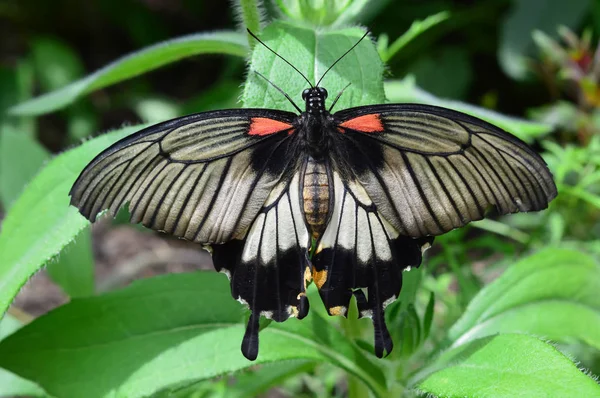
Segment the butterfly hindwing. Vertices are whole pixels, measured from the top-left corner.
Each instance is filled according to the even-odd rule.
[[[112,216],[128,202],[132,222],[141,222],[148,227],[196,242],[207,243],[224,242],[245,233],[274,187],[288,169],[294,148],[291,124],[296,116],[288,112],[254,109],[242,109],[202,113],[172,120],[145,129],[116,143],[96,157],[83,171],[71,190],[71,203],[80,208],[81,213],[93,222],[100,211],[107,209]]]
[[[402,235],[413,237],[438,235],[482,218],[489,207],[495,206],[500,214],[544,209],[556,194],[556,188],[545,162],[519,139],[486,122],[461,113],[438,107],[412,104],[391,104],[353,108],[337,112],[334,116],[338,124],[337,147],[334,157],[340,168],[349,170],[346,176],[357,178],[387,221]]]
[[[356,296],[361,316],[371,317],[374,325],[375,341],[375,352],[380,357],[392,350],[392,341],[385,325],[384,308],[398,297],[402,283],[402,271],[412,266],[419,266],[422,258],[422,251],[430,245],[434,238],[414,239],[399,235],[398,231],[384,219],[363,187],[356,180],[342,180],[339,171],[333,171],[334,205],[332,216],[313,257],[313,279],[318,288],[326,308],[331,315],[345,315],[352,295]],[[365,298],[362,288],[366,288],[367,294]]]
[[[242,344],[242,351],[247,358],[254,360],[258,352],[258,320],[261,315],[279,322],[283,321],[291,317],[303,318],[308,313],[308,301],[305,294],[306,285],[310,278],[308,252],[310,237],[306,227],[300,206],[299,187],[299,174],[297,173],[290,179],[286,179],[277,185],[259,212],[244,239],[235,239],[227,243],[213,246],[213,261],[216,269],[227,274],[230,279],[233,297],[248,306],[252,312]]]

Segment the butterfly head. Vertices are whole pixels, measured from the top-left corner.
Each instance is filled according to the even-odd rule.
[[[302,93],[302,98],[305,102],[306,106],[306,112],[313,115],[320,115],[326,112],[325,107],[325,101],[328,95],[327,89],[318,86],[305,89]]]

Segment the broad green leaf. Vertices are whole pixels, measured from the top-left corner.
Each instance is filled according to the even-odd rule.
[[[551,345],[527,335],[507,334],[475,340],[466,345],[444,353],[432,366],[434,372],[418,383],[418,389],[429,394],[442,397],[577,397],[600,397],[600,386],[591,378],[578,369],[576,365]]]
[[[45,162],[50,158],[50,154],[36,141],[29,136],[6,127],[0,133],[0,196],[5,207],[7,210],[18,197]],[[70,250],[48,266],[48,271],[53,280],[61,286],[65,292],[71,296],[87,295],[93,293],[93,260],[91,254],[91,243],[88,230],[87,239],[82,238],[71,244]],[[29,217],[35,219],[36,215],[30,214]]]
[[[290,62],[314,84],[320,79],[328,68],[360,39],[365,32],[357,28],[349,28],[338,30],[313,30],[286,22],[277,21],[264,29],[260,39]],[[330,70],[320,84],[328,90],[329,96],[327,102],[328,107],[339,92],[350,84],[336,105],[335,110],[343,109],[352,106],[374,104],[384,102],[383,85],[382,81],[383,67],[375,48],[370,40],[365,39],[357,47]],[[252,56],[249,73],[242,98],[245,107],[256,107],[282,109],[297,112],[284,96],[253,71],[259,72],[289,95],[294,102],[303,110],[304,104],[301,98],[301,92],[310,86],[301,75],[263,46],[256,46]]]
[[[56,261],[51,261],[46,268],[46,270],[53,281],[59,285],[65,293],[71,297],[79,297],[92,295],[94,292],[94,261],[92,253],[92,241],[90,227],[83,229],[72,242],[65,247],[58,256]]]
[[[285,362],[266,364],[254,371],[236,375],[236,383],[228,388],[226,394],[227,397],[255,397],[280,384],[287,379],[293,376],[304,373],[314,368],[314,362],[304,361],[291,361]]]
[[[24,189],[27,183],[32,179],[42,166],[50,157],[48,151],[44,148],[31,136],[23,133],[7,126],[3,128],[0,125],[0,197],[4,208],[8,209]]]
[[[38,115],[48,113],[65,107],[73,102],[79,97],[93,91],[131,78],[184,58],[200,54],[226,54],[244,57],[248,51],[247,42],[245,36],[239,33],[228,31],[195,34],[163,42],[123,57],[80,80],[74,82],[62,88],[17,105],[9,109],[10,113],[16,115]]]
[[[191,385],[177,386],[162,391],[151,396],[154,398],[175,398],[208,397],[215,398],[219,397],[230,398],[259,397],[269,390],[278,387],[287,380],[303,373],[309,372],[315,368],[315,362],[303,360],[292,360],[283,362],[265,363],[256,368],[252,368],[238,372],[228,378],[223,378],[215,380],[202,380]]]
[[[539,30],[555,36],[556,30],[559,25],[566,25],[572,27],[576,27],[584,17],[592,4],[592,0],[571,0],[567,2],[550,0],[513,0],[513,7],[507,15],[503,22],[501,31],[500,44],[498,51],[498,58],[501,66],[508,75],[516,79],[525,79],[530,72],[529,59],[535,53],[532,35],[535,30]]]
[[[361,350],[346,339],[336,328],[314,313],[302,320],[291,319],[281,324],[272,323],[260,333],[260,352],[257,360],[253,362],[246,360],[239,351],[245,325],[240,323],[245,313],[241,305],[231,298],[229,285],[225,276],[212,272],[198,272],[163,276],[135,282],[127,288],[96,297],[77,299],[36,320],[0,343],[0,366],[37,382],[50,393],[59,396],[111,397],[124,396],[131,398],[146,396],[169,387],[206,379],[266,363],[287,360],[327,361],[336,365],[359,378],[374,390],[376,395],[381,395],[385,384],[383,373]]]
[[[557,341],[566,342],[580,341],[600,350],[600,295],[600,266],[588,255],[575,251],[563,249],[545,249],[511,266],[502,276],[486,287],[474,298],[463,315],[449,331],[448,336],[454,347],[491,334],[516,332],[537,335]]]
[[[32,275],[57,254],[89,223],[74,207],[69,206],[68,192],[82,169],[95,155],[117,140],[140,129],[139,126],[125,128],[99,137],[83,144],[52,159],[47,165],[29,184],[23,193],[13,204],[6,215],[0,233],[0,314],[4,313],[20,288]]]
[[[0,321],[0,340],[5,338],[19,329],[23,326],[21,322],[15,317],[10,314],[6,314]]]
[[[46,397],[47,395],[41,388],[32,382],[22,378],[4,369],[0,368],[0,397],[27,396],[42,397]],[[22,325],[17,319],[8,314],[0,320],[0,341],[7,336],[18,330]]]
[[[387,98],[391,102],[408,103],[422,103],[432,105],[441,106],[463,112],[487,121],[515,135],[526,142],[530,142],[534,139],[549,133],[552,131],[552,126],[546,124],[538,123],[504,115],[493,111],[457,101],[438,98],[423,90],[416,86],[414,78],[410,76],[402,80],[394,80],[385,82],[385,90]]]

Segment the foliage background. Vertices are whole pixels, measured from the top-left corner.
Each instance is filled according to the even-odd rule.
[[[438,239],[425,264],[425,274],[412,278],[414,305],[403,304],[393,311],[397,321],[396,340],[403,339],[385,376],[389,380],[402,380],[401,387],[386,387],[397,392],[419,376],[448,343],[463,337],[478,320],[493,319],[494,310],[502,315],[495,331],[525,332],[560,343],[559,348],[593,374],[600,374],[599,340],[600,316],[597,263],[600,252],[600,56],[595,52],[600,34],[600,5],[593,1],[554,2],[550,0],[432,1],[372,1],[358,20],[372,31],[382,56],[387,55],[388,99],[438,101],[443,98],[472,104],[539,123],[519,134],[544,155],[555,176],[561,196],[542,214],[521,214],[458,230]],[[99,69],[118,58],[161,41],[193,33],[239,28],[241,19],[228,2],[181,0],[61,0],[50,2],[9,0],[0,3],[0,219],[9,211],[27,185],[49,159],[85,139],[125,125],[151,122],[199,111],[239,106],[247,64],[241,55],[204,55],[187,58],[142,75],[89,93],[62,110],[34,117],[9,114],[11,107],[41,93],[56,90]],[[125,285],[132,279],[170,272],[210,269],[210,260],[193,247],[123,224],[122,219],[83,231],[71,246],[25,287],[0,325],[0,338],[72,297],[84,297]],[[239,395],[276,386],[286,394],[314,396],[345,395],[360,396],[365,380],[371,377],[371,387],[378,384],[376,371],[340,366],[335,357],[327,362],[316,354],[314,358],[264,368],[215,381],[187,385],[181,394],[220,394],[235,379]],[[528,277],[546,283],[545,304],[578,304],[567,308],[546,308],[556,318],[572,313],[545,327],[540,306],[510,318],[501,308],[493,310],[494,300]],[[385,51],[386,46],[409,29],[412,23],[445,10],[449,15],[395,53]],[[17,395],[47,396],[39,386],[8,372],[0,374],[0,396]],[[25,334],[22,341],[32,352],[22,354],[20,360],[40,363],[37,381],[46,388],[61,378],[45,365],[58,357],[42,357]],[[230,306],[226,283],[212,293],[205,280],[180,278],[170,282],[177,285],[189,283],[191,292],[211,293],[236,320],[238,308]],[[359,341],[369,339],[368,324],[327,319],[347,336]],[[513,290],[505,308],[519,308],[541,300],[532,287]],[[521,268],[508,272],[517,259],[538,251],[558,248],[574,252],[544,252]],[[114,314],[107,310],[106,325],[120,311],[125,318],[133,315],[121,306],[116,292]],[[277,2],[266,4],[265,20],[279,15]],[[423,383],[422,390],[441,394],[438,386]],[[134,357],[148,346],[127,345]],[[177,303],[194,302],[195,295],[182,294]],[[152,292],[170,289],[157,279]],[[556,325],[575,324],[580,330],[562,330]],[[562,29],[563,41],[559,40],[558,25],[568,26],[574,34]],[[488,308],[487,313],[468,312],[467,303],[473,308]],[[173,314],[172,310],[157,303],[158,313]],[[172,354],[176,363],[185,353],[184,347]],[[0,353],[10,353],[10,344],[0,344]],[[232,345],[237,353],[238,336],[232,331]],[[198,311],[198,306],[177,310],[181,313]],[[451,394],[470,395],[455,386]],[[225,372],[205,373],[199,380]],[[138,385],[122,391],[144,391]],[[47,323],[61,323],[59,314]],[[518,347],[538,344],[524,340]],[[100,149],[107,143],[89,142]],[[96,353],[82,353],[81,361]],[[101,340],[104,334],[86,337]],[[110,357],[103,366],[111,368]],[[83,165],[72,167],[75,174]]]

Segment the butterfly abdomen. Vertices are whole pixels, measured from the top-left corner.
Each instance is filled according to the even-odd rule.
[[[310,230],[313,237],[317,240],[324,231],[329,220],[330,209],[332,209],[331,202],[333,200],[332,187],[330,183],[330,174],[326,163],[316,161],[313,157],[308,157],[302,181],[302,206],[306,223]]]

